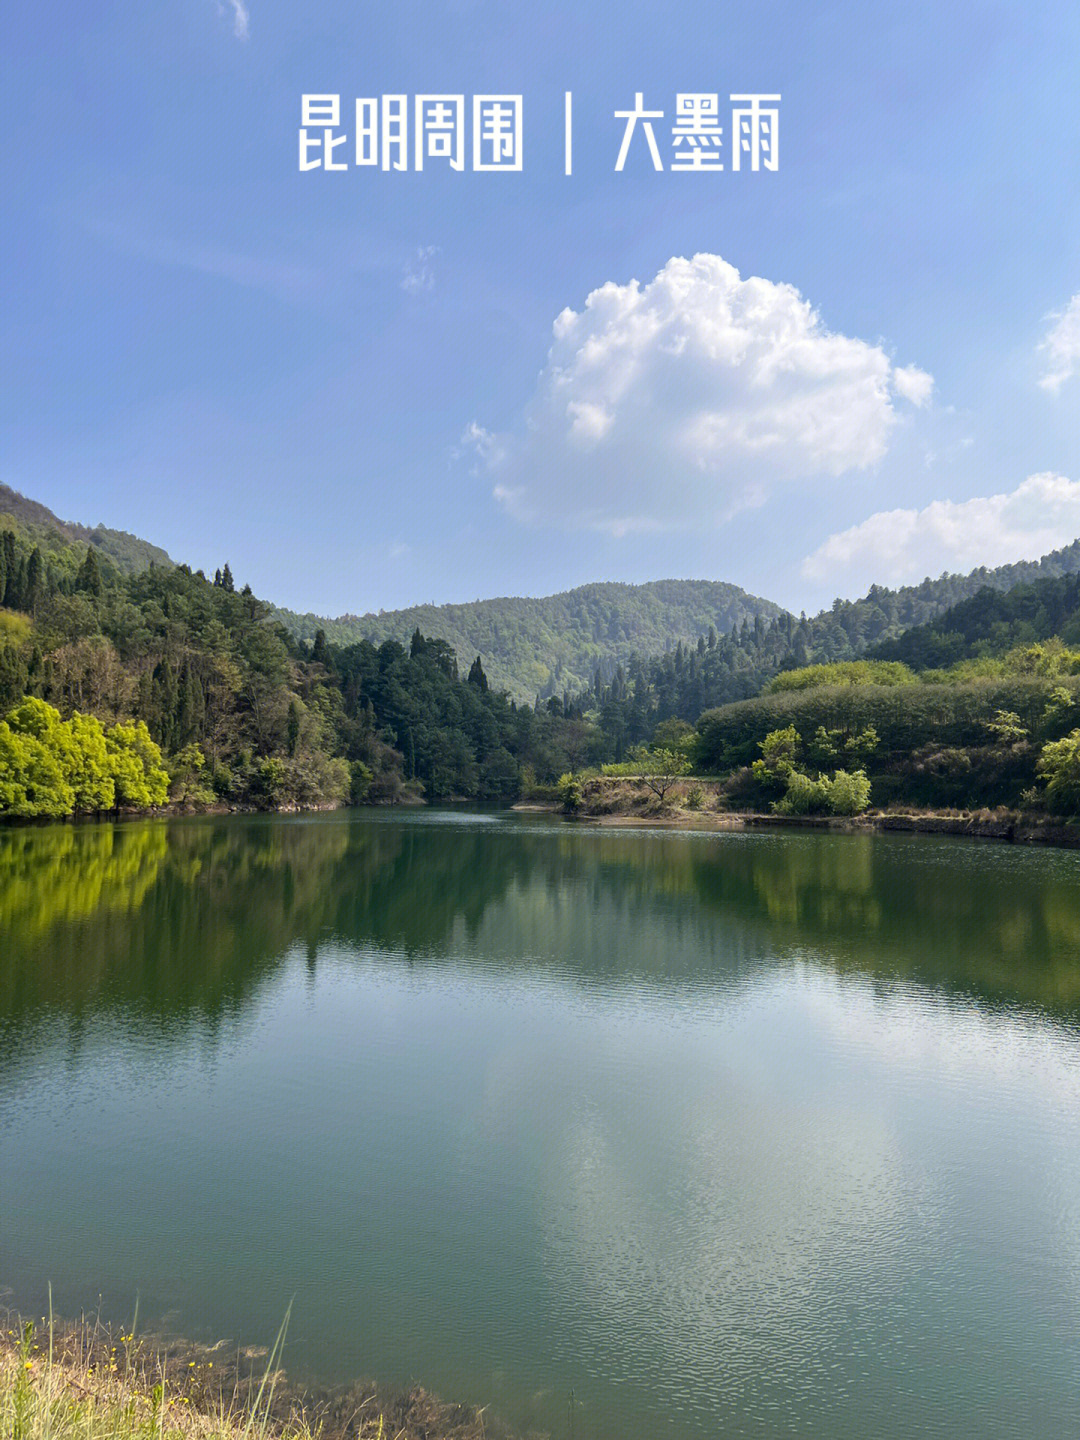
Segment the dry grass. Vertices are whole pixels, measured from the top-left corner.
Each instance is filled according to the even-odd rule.
[[[47,1318],[37,1324],[10,1318],[0,1329],[0,1437],[9,1440],[346,1440],[493,1440],[482,1410],[443,1404],[419,1387],[388,1397],[366,1384],[317,1398],[291,1388],[281,1364],[288,1316],[270,1350],[229,1351],[225,1345],[202,1347],[118,1331],[91,1319],[68,1325]]]

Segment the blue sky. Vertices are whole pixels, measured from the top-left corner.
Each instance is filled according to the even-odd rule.
[[[1036,554],[1080,535],[1080,13],[1074,5],[803,3],[542,6],[467,0],[382,7],[255,0],[163,0],[146,7],[104,2],[11,11],[1,59],[5,150],[0,478],[72,519],[133,530],[199,567],[229,563],[261,596],[330,614],[514,593],[543,594],[596,579],[717,578],[806,609],[867,587]],[[298,171],[301,94],[363,95],[512,93],[524,97],[521,173],[456,173],[432,159],[421,173]],[[686,175],[669,170],[676,94],[719,93],[724,172]],[[730,93],[781,93],[777,172],[730,169]],[[623,173],[614,173],[626,109],[639,89],[654,110],[663,174],[637,136]],[[574,92],[574,174],[563,174],[563,93]]]

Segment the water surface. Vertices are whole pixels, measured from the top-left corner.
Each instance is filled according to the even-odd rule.
[[[1080,855],[912,836],[604,831],[537,817],[429,811],[16,828],[0,831],[0,1277],[19,1305],[40,1309],[49,1279],[61,1312],[96,1304],[120,1320],[140,1293],[143,1315],[198,1337],[269,1341],[294,1294],[289,1365],[314,1382],[419,1380],[450,1398],[489,1404],[516,1426],[546,1428],[575,1440],[799,1436],[814,1440],[1066,1436],[1080,1425]]]

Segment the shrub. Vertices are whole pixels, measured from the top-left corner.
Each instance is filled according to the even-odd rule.
[[[787,777],[787,787],[785,795],[772,806],[777,814],[792,815],[817,814],[828,812],[829,804],[829,794],[828,781],[821,776],[817,781],[802,772],[791,770]]]
[[[871,785],[865,771],[846,772],[838,769],[829,783],[828,805],[831,813],[838,815],[854,815],[864,812],[870,803]]]
[[[1038,773],[1046,782],[1046,801],[1049,808],[1057,813],[1072,814],[1080,812],[1080,729],[1075,729],[1063,738],[1044,745],[1037,766]]]
[[[816,780],[801,772],[792,770],[787,778],[786,794],[773,805],[775,813],[792,815],[813,814],[856,815],[863,812],[869,804],[871,785],[864,771],[847,772],[839,769],[832,778],[820,774]]]
[[[581,807],[583,798],[581,784],[575,775],[569,771],[560,776],[557,787],[558,795],[564,811],[568,813],[576,813]]]

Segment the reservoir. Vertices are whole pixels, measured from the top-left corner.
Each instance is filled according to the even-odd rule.
[[[603,829],[544,815],[416,809],[0,828],[0,1301],[40,1316],[51,1281],[56,1312],[129,1320],[199,1339],[270,1345],[292,1300],[286,1368],[316,1386],[373,1377],[484,1405],[516,1429],[584,1440],[801,1437],[805,1440],[1019,1440],[1075,1434],[1080,1423],[1080,853],[913,835]]]

